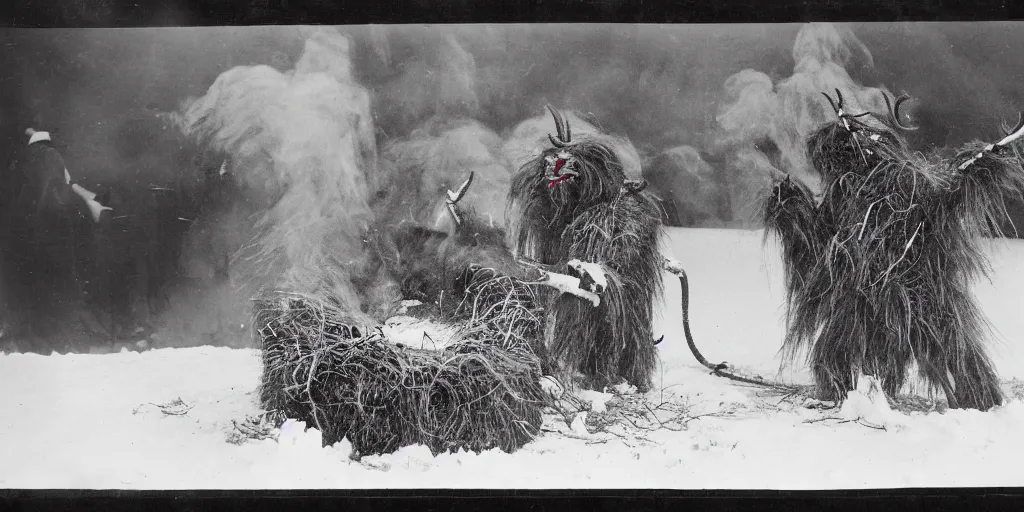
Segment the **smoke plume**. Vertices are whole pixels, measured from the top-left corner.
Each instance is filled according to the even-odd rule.
[[[265,65],[235,67],[221,74],[205,95],[189,102],[182,115],[187,133],[229,156],[231,170],[261,212],[253,226],[237,226],[253,234],[252,243],[238,253],[231,272],[244,277],[243,289],[271,286],[334,297],[350,310],[358,311],[362,303],[351,282],[365,255],[362,235],[370,219],[367,191],[367,175],[372,172],[376,157],[369,93],[353,80],[347,39],[336,32],[322,30],[309,39],[294,69],[284,73]]]
[[[416,49],[399,47],[401,53],[407,60],[392,66],[392,43],[374,27],[369,30],[372,52],[378,59],[384,82],[377,92],[378,98],[375,107],[385,126],[402,126],[384,132],[391,136],[400,136],[434,117],[449,119],[459,117],[475,117],[479,109],[479,101],[476,94],[476,65],[474,56],[463,47],[454,33],[432,33],[420,34],[419,40],[406,42],[416,45]]]
[[[500,225],[504,220],[505,201],[510,181],[508,166],[501,152],[502,141],[498,135],[475,120],[461,118],[447,121],[436,120],[414,131],[408,139],[390,143],[383,150],[386,172],[381,173],[382,181],[377,188],[389,194],[390,200],[387,207],[378,210],[378,216],[391,219],[391,224],[398,224],[397,219],[403,219],[419,226],[444,231],[450,219],[443,201],[447,190],[456,190],[473,172],[474,180],[466,195],[459,203],[462,208],[474,210],[481,218],[493,225]]]
[[[674,226],[705,227],[728,227],[726,220],[729,216],[729,199],[731,190],[728,183],[722,180],[722,175],[703,159],[700,153],[696,148],[684,145],[666,150],[644,166],[643,175],[661,202],[665,215],[664,222]]]
[[[836,89],[842,92],[845,111],[857,114],[867,111],[884,113],[886,109],[882,92],[889,93],[885,88],[866,87],[852,78],[846,69],[874,66],[871,54],[848,27],[817,23],[805,25],[800,31],[793,46],[794,70],[792,75],[776,82],[763,72],[750,69],[743,70],[730,77],[724,84],[725,103],[717,117],[719,128],[711,150],[725,154],[733,192],[734,216],[748,225],[752,222],[752,210],[743,206],[753,204],[756,195],[772,171],[788,172],[806,183],[814,190],[821,188],[819,178],[808,163],[805,141],[808,134],[834,118],[835,114],[822,92],[827,92],[834,98]]]

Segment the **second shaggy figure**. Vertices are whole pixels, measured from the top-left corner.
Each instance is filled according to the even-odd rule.
[[[661,294],[663,258],[657,249],[661,226],[659,209],[640,183],[628,180],[611,139],[596,134],[573,139],[569,122],[550,106],[558,136],[549,136],[552,146],[522,166],[514,177],[509,195],[510,229],[515,254],[545,269],[579,278],[579,288],[588,293],[554,293],[549,296],[546,341],[551,357],[566,373],[581,373],[596,390],[624,379],[644,391],[650,388],[657,359],[652,334],[653,302]]]
[[[831,102],[838,119],[813,133],[807,142],[811,163],[823,178],[824,192],[818,202],[806,187],[786,177],[775,182],[764,206],[765,232],[777,234],[782,242],[789,302],[789,329],[784,348],[791,356],[806,346],[820,396],[840,402],[855,385],[858,372],[876,376],[890,397],[903,388],[911,362],[916,362],[924,381],[944,391],[950,407],[986,410],[1001,404],[1003,399],[995,369],[984,348],[987,323],[971,292],[972,279],[987,269],[979,238],[998,234],[998,217],[1005,212],[1005,197],[1024,191],[1024,169],[1010,145],[1024,133],[1024,120],[994,144],[974,143],[950,158],[924,158],[910,151],[897,132],[899,99],[887,116],[877,116],[882,126],[874,127],[845,112],[841,94],[837,91],[838,102]]]

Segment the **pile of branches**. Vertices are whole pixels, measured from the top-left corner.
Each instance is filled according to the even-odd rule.
[[[516,278],[494,269],[471,265],[456,281],[454,289],[463,291],[460,301],[450,310],[441,304],[442,318],[447,322],[465,323],[468,328],[485,336],[489,335],[498,338],[493,341],[507,348],[519,347],[531,349],[537,354],[544,344],[537,342],[542,339],[544,324],[544,311],[538,304],[535,289]]]
[[[497,448],[511,453],[533,439],[540,432],[544,394],[539,382],[541,374],[540,364],[529,343],[540,327],[540,317],[531,305],[526,286],[477,270],[467,274],[468,290],[458,308],[464,320],[454,341],[440,350],[420,350],[389,342],[379,329],[372,331],[348,324],[343,310],[330,302],[306,295],[278,293],[261,298],[254,309],[255,331],[263,350],[263,372],[260,398],[264,409],[282,411],[286,416],[316,427],[322,434],[325,447],[346,438],[352,443],[355,457],[391,452],[414,443],[428,446],[435,454],[463,449],[477,452]]]

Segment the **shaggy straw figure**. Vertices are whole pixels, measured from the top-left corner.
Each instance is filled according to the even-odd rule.
[[[1001,145],[974,144],[948,161],[932,161],[910,151],[894,128],[900,128],[897,105],[879,127],[868,125],[843,112],[840,94],[837,121],[817,131],[807,140],[810,162],[821,175],[824,188],[820,203],[801,185],[787,177],[775,181],[762,209],[767,233],[775,233],[782,242],[788,301],[788,330],[783,349],[790,361],[800,349],[807,348],[819,393],[826,399],[840,401],[853,388],[859,371],[880,378],[887,396],[894,397],[905,383],[910,362],[916,361],[922,378],[934,390],[943,389],[950,406],[986,410],[1003,402],[996,375],[983,347],[987,325],[970,292],[971,281],[988,269],[978,238],[997,234],[995,220],[1005,213],[1004,196],[1024,191],[1024,171],[1017,156],[1008,154]]]
[[[568,375],[579,371],[596,388],[624,379],[643,390],[650,388],[657,359],[652,334],[653,302],[661,292],[663,259],[656,247],[661,228],[659,208],[647,193],[627,187],[623,168],[613,149],[614,140],[594,134],[573,141],[569,125],[552,109],[559,136],[551,139],[554,146],[525,164],[514,177],[509,197],[510,225],[516,254],[534,261],[556,272],[581,274],[581,287],[593,282],[601,298],[598,305],[571,294],[550,294],[545,296],[549,310],[546,343],[553,358]],[[573,259],[598,266],[601,275],[591,275],[592,270],[574,268],[570,263]]]
[[[517,326],[526,313],[514,303],[484,311],[468,306],[472,320],[466,324],[458,340],[439,351],[417,350],[390,343],[378,333],[368,333],[339,322],[343,313],[312,297],[283,294],[261,300],[256,309],[257,333],[263,344],[264,366],[261,394],[262,407],[306,422],[322,431],[325,446],[348,438],[358,456],[387,453],[411,444],[426,444],[435,454],[463,449],[478,451],[496,448],[511,452],[533,439],[540,429],[542,391],[539,385],[540,369],[521,332],[512,329],[502,332],[494,326]]]

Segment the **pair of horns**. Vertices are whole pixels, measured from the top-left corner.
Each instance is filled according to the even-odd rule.
[[[882,95],[885,101],[890,118],[897,127],[909,131],[916,130],[920,127],[903,125],[900,120],[899,113],[899,108],[902,103],[910,99],[910,97],[906,95],[902,95],[897,98],[894,103],[890,101],[889,96],[883,92]]]
[[[551,112],[555,122],[557,133],[557,137],[548,134],[549,139],[554,147],[561,148],[571,143],[571,128],[567,119],[566,119],[555,109],[551,105],[547,105],[548,110]]]
[[[919,129],[917,127],[905,125],[900,121],[899,110],[900,106],[911,97],[906,95],[902,95],[897,98],[895,102],[891,101],[888,95],[882,92],[882,95],[887,107],[887,113],[894,125],[902,130],[911,131]],[[837,87],[835,102],[826,92],[821,92],[829,102],[836,114],[843,118],[856,118],[874,114],[870,112],[854,115],[847,114],[843,111],[844,103],[843,96]]]
[[[1005,137],[995,144],[995,146],[1001,147],[1021,137],[1024,133],[1024,112],[1019,112],[1018,116],[1018,121],[1013,128],[1008,128],[1003,122],[1001,127]]]

